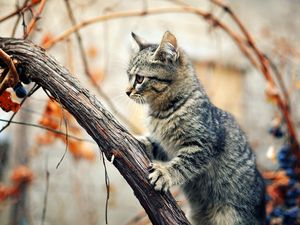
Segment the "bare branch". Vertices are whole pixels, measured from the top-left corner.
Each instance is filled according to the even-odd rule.
[[[9,122],[10,124],[14,124],[28,126],[38,128],[49,131],[50,132],[61,135],[67,135],[68,137],[68,138],[80,141],[86,142],[95,143],[93,140],[81,138],[76,136],[71,135],[61,131],[57,130],[44,126],[32,123],[26,122],[17,121],[2,119],[0,117],[0,121],[3,122]]]
[[[11,37],[14,37],[16,33],[17,27],[21,18],[21,14],[23,14],[23,10],[19,12],[18,15],[17,19],[13,27],[13,28],[12,32]],[[24,8],[24,11],[27,4],[28,4],[29,0],[25,0],[21,8]]]

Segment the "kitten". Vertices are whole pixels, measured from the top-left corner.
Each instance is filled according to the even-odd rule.
[[[157,191],[167,191],[172,185],[181,185],[191,207],[190,220],[193,225],[259,225],[263,224],[265,212],[264,203],[264,182],[256,167],[255,157],[243,132],[232,115],[218,108],[211,103],[198,80],[188,56],[177,46],[177,41],[174,35],[167,31],[164,35],[159,45],[148,43],[133,33],[131,34],[139,47],[139,52],[132,57],[127,71],[130,85],[126,92],[129,97],[139,103],[144,103],[148,105],[149,127],[151,136],[142,139],[148,153],[155,160],[151,165],[149,180]]]

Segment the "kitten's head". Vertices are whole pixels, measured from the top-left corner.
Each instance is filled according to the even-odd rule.
[[[127,71],[129,79],[129,86],[126,91],[127,95],[138,103],[150,103],[162,98],[167,95],[172,84],[177,79],[176,76],[180,62],[180,57],[176,39],[174,35],[167,31],[164,35],[159,45],[148,43],[132,32],[132,36],[138,45],[140,50],[131,58],[128,70]]]

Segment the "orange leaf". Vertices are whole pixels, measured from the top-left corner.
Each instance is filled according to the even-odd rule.
[[[47,43],[51,41],[54,37],[54,35],[50,32],[48,32],[42,36],[41,45],[43,46]],[[39,1],[41,0],[37,0]]]
[[[85,159],[89,161],[94,161],[96,156],[94,151],[88,148],[82,148],[81,151],[81,158]]]
[[[39,124],[45,126],[49,128],[56,129],[60,126],[59,125],[58,120],[52,119],[54,118],[47,117],[43,117],[39,122]]]
[[[28,167],[24,166],[20,166],[16,168],[13,171],[12,176],[11,174],[11,179],[14,183],[18,184],[24,182],[31,182],[33,178],[33,174],[31,170]]]
[[[78,140],[75,140],[70,138],[66,139],[66,135],[64,134],[47,131],[43,134],[36,137],[39,144],[50,144],[54,142],[54,140],[59,139],[65,143],[68,141],[68,148],[71,153],[75,159],[85,159],[91,161],[95,159],[95,152],[91,149],[87,147],[85,143]],[[60,126],[65,124],[62,121],[62,113],[61,106],[56,102],[49,100],[47,104],[42,117],[39,123],[44,126],[57,130],[60,128],[63,132],[65,129]],[[64,111],[65,117],[67,121],[68,134],[76,134],[78,137],[81,133],[79,127],[72,115],[66,111]]]
[[[17,196],[19,194],[20,190],[20,185],[16,184],[16,185],[9,187],[11,186],[5,186],[1,184],[0,185],[0,202],[5,200],[10,197],[15,196]]]
[[[272,180],[273,182],[273,184],[280,185],[287,185],[289,181],[289,177],[287,176],[285,171],[281,170],[279,171],[271,171],[263,172],[263,176],[265,179]]]
[[[1,184],[0,185],[0,202],[3,201],[9,197],[10,189],[10,188],[5,186]]]
[[[69,140],[69,150],[76,159],[85,159],[91,161],[93,161],[95,158],[95,152],[87,147],[84,143],[76,140]]]
[[[273,202],[275,205],[282,204],[284,203],[284,199],[285,193],[284,189],[280,186],[274,185],[269,185],[267,188],[267,192],[270,197],[272,198]]]
[[[46,132],[46,133],[39,135],[38,135],[36,139],[37,143],[42,144],[46,144],[44,145],[51,144],[55,141],[55,134],[51,132]]]
[[[269,214],[273,211],[274,205],[273,207],[273,202],[270,201],[266,203],[266,213]]]
[[[38,122],[42,125],[53,129],[57,129],[59,127],[60,123],[61,114],[62,114],[60,107],[57,103],[50,100],[49,100],[47,104],[42,117],[40,121]]]
[[[18,103],[13,102],[11,98],[11,94],[9,92],[5,91],[4,91],[2,95],[0,97],[0,108],[6,112],[13,111],[13,112],[17,112],[19,110],[20,106]]]

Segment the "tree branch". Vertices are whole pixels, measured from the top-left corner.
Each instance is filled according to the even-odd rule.
[[[188,225],[189,223],[169,192],[165,193],[160,193],[154,190],[147,179],[148,173],[147,168],[150,162],[143,150],[143,148],[137,140],[124,128],[117,121],[87,89],[83,88],[75,77],[70,75],[69,71],[58,63],[51,57],[46,54],[44,50],[34,45],[28,41],[18,39],[6,38],[0,38],[0,47],[8,54],[19,61],[25,68],[30,79],[51,93],[76,119],[80,125],[84,128],[95,141],[108,160],[114,155],[113,163],[134,191],[134,193],[147,213],[151,221],[155,225],[169,225],[173,224]]]

